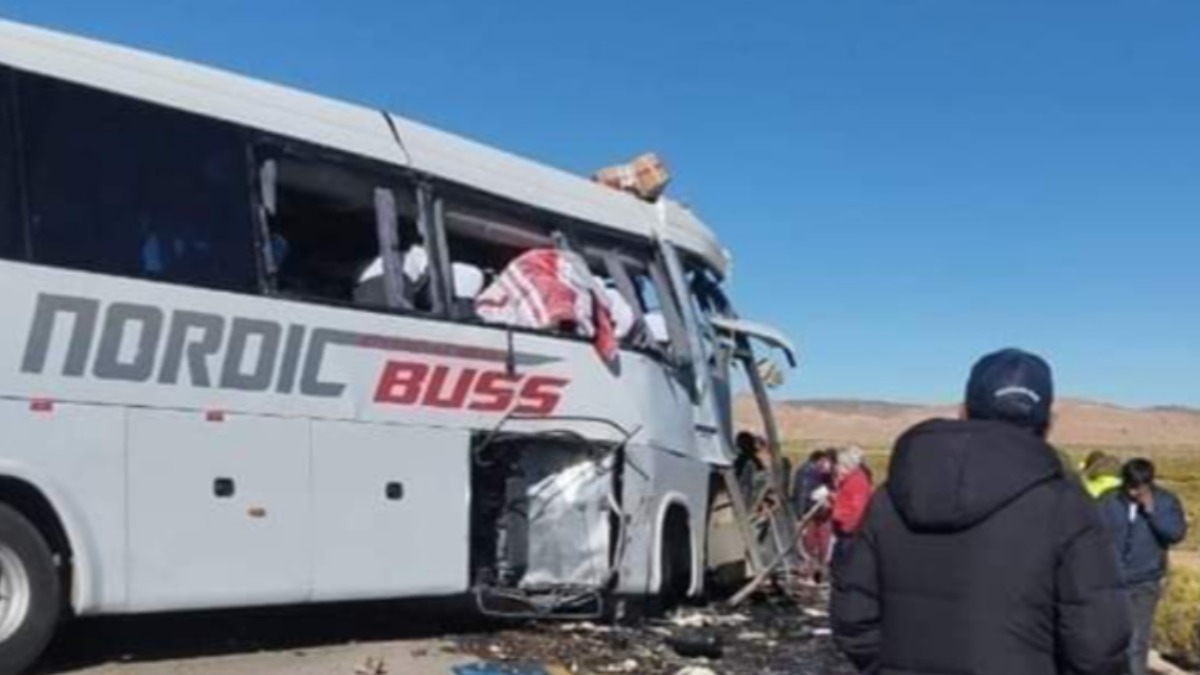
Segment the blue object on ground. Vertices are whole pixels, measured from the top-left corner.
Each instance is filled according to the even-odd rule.
[[[488,662],[483,662],[454,667],[453,672],[457,675],[549,675],[543,666],[535,664],[519,664]]]

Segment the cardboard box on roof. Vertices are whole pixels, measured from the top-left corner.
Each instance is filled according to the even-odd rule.
[[[665,164],[657,154],[646,153],[625,164],[608,167],[597,172],[592,178],[597,182],[612,188],[629,192],[647,201],[655,201],[662,195],[670,181],[671,176]]]

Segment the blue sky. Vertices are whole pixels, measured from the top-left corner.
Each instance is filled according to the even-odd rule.
[[[665,156],[678,177],[670,192],[695,207],[735,253],[733,292],[743,314],[784,327],[802,347],[804,363],[784,395],[941,401],[957,398],[970,361],[987,350],[1016,344],[1043,353],[1053,362],[1063,393],[1138,405],[1200,402],[1200,3],[1190,0],[907,0],[789,0],[772,3],[569,3],[547,0],[509,2],[283,1],[8,0],[4,16],[163,52],[395,111],[583,174],[651,148]]]

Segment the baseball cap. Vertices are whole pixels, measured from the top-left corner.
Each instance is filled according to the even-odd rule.
[[[973,367],[967,384],[965,404],[969,418],[1002,421],[1031,429],[1043,434],[1049,426],[1054,395],[1053,379],[1050,365],[1039,356],[1019,349],[1005,349],[984,356]]]

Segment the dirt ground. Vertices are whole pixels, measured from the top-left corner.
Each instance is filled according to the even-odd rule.
[[[453,666],[465,664],[470,659],[441,652],[447,643],[439,641],[399,640],[388,642],[312,648],[314,649],[190,658],[185,656],[156,661],[114,663],[78,668],[54,669],[41,672],[86,675],[319,675],[371,673],[369,659],[376,659],[387,673],[450,673]]]
[[[353,675],[371,659],[381,660],[387,673],[450,673],[453,666],[475,660],[456,649],[452,636],[487,628],[477,620],[462,618],[463,605],[451,602],[408,602],[121,618],[78,621],[67,626],[35,672],[39,675],[313,675]],[[364,668],[365,675],[383,675]]]
[[[618,626],[586,622],[501,625],[467,617],[459,603],[396,603],[80,621],[68,627],[36,671],[36,675],[450,675],[455,667],[486,661],[504,664],[506,672],[591,675],[621,673],[656,675],[851,675],[852,671],[833,650],[819,596],[800,606],[774,598],[734,610],[690,607],[661,620]],[[680,642],[718,650],[716,658],[680,656]],[[1156,659],[1154,673],[1185,675],[1183,671]],[[545,666],[544,670],[523,668],[524,663]]]
[[[563,623],[495,623],[472,617],[465,605],[452,602],[393,603],[80,621],[67,627],[36,673],[43,675],[319,675],[450,674],[454,666],[490,661],[513,667],[528,663],[547,667],[549,672],[586,674],[625,673],[674,675],[690,667],[720,675],[842,675],[849,672],[833,650],[817,596],[807,608],[778,598],[734,610],[690,607],[663,619],[619,626],[585,622]],[[708,657],[689,653],[698,646]]]

